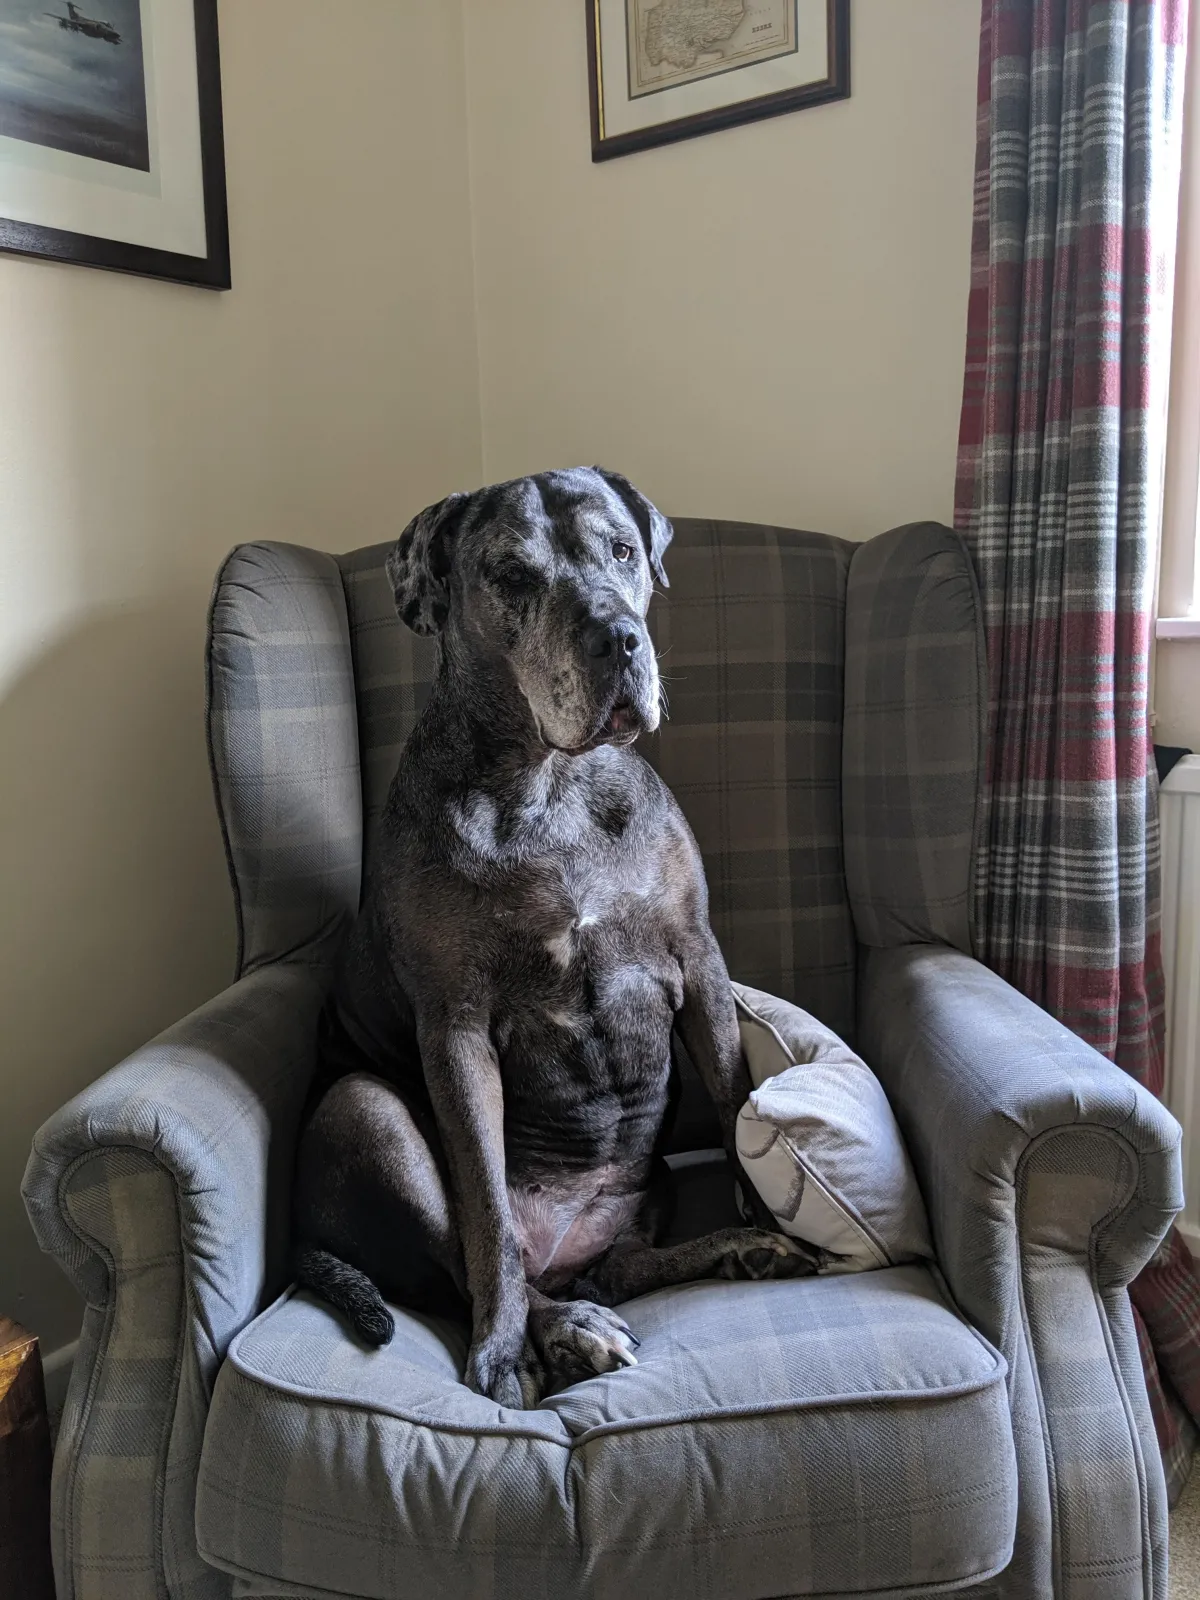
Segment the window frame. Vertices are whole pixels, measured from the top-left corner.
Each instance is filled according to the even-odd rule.
[[[1163,515],[1155,632],[1157,639],[1200,638],[1200,103],[1200,30],[1194,4],[1191,8],[1184,94],[1182,146],[1163,491]]]

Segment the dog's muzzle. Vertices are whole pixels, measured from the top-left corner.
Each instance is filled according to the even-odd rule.
[[[641,621],[626,614],[608,619],[591,618],[582,626],[581,639],[588,672],[592,678],[601,715],[596,742],[630,743],[651,726],[652,716],[641,704],[647,697],[647,670],[653,659],[648,637]]]

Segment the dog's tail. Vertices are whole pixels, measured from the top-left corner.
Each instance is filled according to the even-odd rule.
[[[375,1284],[361,1271],[322,1249],[306,1247],[295,1252],[294,1268],[297,1281],[331,1305],[347,1319],[360,1338],[373,1347],[385,1346],[392,1340],[395,1329],[394,1320]]]

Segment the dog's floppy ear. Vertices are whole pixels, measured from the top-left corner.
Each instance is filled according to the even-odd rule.
[[[654,578],[664,587],[670,587],[661,559],[673,536],[673,529],[670,522],[624,475],[597,466],[593,468],[619,496],[637,523]]]
[[[465,493],[453,493],[443,500],[423,510],[405,528],[386,562],[386,572],[392,586],[397,614],[416,634],[429,635],[441,632],[449,615],[450,603],[449,575],[451,566],[453,537],[470,496]]]

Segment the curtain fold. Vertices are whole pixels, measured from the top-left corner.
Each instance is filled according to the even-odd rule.
[[[979,958],[1158,1094],[1163,1089],[1164,1009],[1160,944],[1157,788],[1147,717],[1152,600],[1159,518],[1188,0],[983,0],[971,284],[955,518],[971,549],[979,572],[989,659],[989,744],[973,899],[973,937]],[[1200,1413],[1200,1282],[1185,1246],[1174,1236],[1136,1284],[1134,1298],[1151,1400],[1172,1488],[1182,1486]]]

